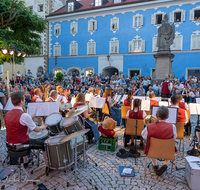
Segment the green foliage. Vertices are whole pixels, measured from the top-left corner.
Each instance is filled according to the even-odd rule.
[[[25,7],[24,2],[18,0],[16,5],[14,6],[19,9],[15,16],[15,17],[20,16],[18,17],[16,22],[9,26],[5,26],[4,28],[0,29],[0,46],[14,46],[18,48],[23,50],[27,55],[36,55],[40,54],[41,47],[42,43],[41,38],[39,34],[44,32],[45,30],[46,25],[47,21],[35,13],[29,10],[29,8]],[[4,12],[9,10],[9,9],[12,5],[13,0],[0,0],[0,13],[4,13]],[[4,61],[11,62],[12,60],[12,56],[6,55],[2,55],[4,54],[0,53],[0,64],[3,64]],[[11,11],[2,15],[5,22],[8,18],[9,19]],[[23,58],[19,58],[15,56],[15,63],[23,62]]]
[[[62,73],[60,72],[59,71],[56,75],[55,80],[55,82],[62,82],[64,78]]]

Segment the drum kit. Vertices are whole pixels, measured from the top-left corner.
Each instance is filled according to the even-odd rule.
[[[90,129],[85,129],[84,124],[80,120],[78,116],[89,108],[86,106],[80,106],[73,109],[67,113],[65,118],[62,118],[61,113],[53,113],[48,116],[45,121],[48,128],[39,132],[35,132],[33,131],[29,133],[29,137],[32,139],[45,140],[44,144],[45,148],[48,165],[46,172],[47,177],[50,171],[51,170],[62,170],[66,171],[68,168],[74,164],[74,169],[68,176],[74,173],[75,179],[76,181],[77,171],[82,175],[77,168],[77,160],[83,156],[83,168],[86,162],[89,157],[86,153],[88,146],[88,142],[85,137],[85,135]],[[55,135],[49,138],[49,131]],[[90,179],[88,182],[93,185]],[[39,159],[38,160],[38,166],[39,164]],[[39,152],[37,156],[39,157]]]

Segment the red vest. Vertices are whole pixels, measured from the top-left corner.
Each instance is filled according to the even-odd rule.
[[[129,105],[127,99],[125,99],[124,102],[124,106],[131,106],[131,100],[130,103]]]
[[[14,110],[9,111],[5,116],[6,134],[7,132],[6,141],[9,143],[16,144],[20,143],[24,143],[28,141],[29,140],[29,136],[27,134],[27,126],[24,126],[19,123],[21,115],[24,113],[22,110],[16,109],[12,109]]]
[[[45,102],[54,102],[51,98],[48,98],[48,100],[47,98]]]
[[[184,122],[185,120],[185,110],[181,108],[179,108],[178,111],[178,117],[177,122]]]
[[[164,122],[159,122],[157,123],[150,123],[148,126],[148,130],[147,141],[144,154],[148,154],[148,152],[150,145],[150,138],[152,137],[160,139],[169,139],[173,138],[174,134],[173,133],[173,128],[172,124]]]
[[[83,105],[85,105],[85,103],[74,103],[73,108]],[[82,112],[81,116],[84,117]]]
[[[179,108],[186,110],[185,105],[185,103],[184,102],[180,102]]]
[[[165,82],[165,80],[162,84],[162,89],[161,93],[166,94],[170,94],[170,90],[168,88],[168,84],[171,82]]]
[[[134,112],[134,114],[132,109],[131,111],[130,109],[129,114],[129,118],[134,119],[143,119],[143,111],[139,111],[139,115],[138,117],[138,112]],[[133,115],[131,114],[133,113]]]
[[[158,106],[158,101],[154,100],[150,100],[150,107],[154,106]]]
[[[33,99],[32,97],[31,102],[36,102],[36,101],[38,97],[37,96],[33,96]]]

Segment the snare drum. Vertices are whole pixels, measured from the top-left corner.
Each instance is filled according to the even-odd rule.
[[[78,116],[73,116],[75,117],[66,118],[62,120],[60,124],[63,129],[65,133],[65,134],[69,135],[69,134],[85,129],[82,126],[82,125],[81,121],[80,121]]]
[[[51,114],[47,117],[45,121],[47,125],[48,126],[49,126],[51,132],[55,134],[57,134],[61,132],[62,131],[60,125],[60,123],[62,119],[62,115],[59,113],[53,113]]]
[[[77,156],[78,156],[82,155],[84,150],[83,143],[83,137],[81,136],[80,135],[77,139]],[[71,140],[71,144],[73,151],[73,156],[75,152],[75,139],[73,139]],[[88,148],[88,142],[89,141],[85,140],[85,150],[89,149]]]
[[[49,168],[57,170],[60,169],[65,169],[65,165],[67,166],[72,163],[73,155],[73,153],[71,147],[71,141],[69,141],[62,143],[58,142],[63,138],[67,136],[65,135],[57,135],[59,136],[52,137],[46,140],[45,143],[45,148],[47,157],[48,165],[49,163]]]
[[[44,140],[48,139],[49,135],[48,130],[44,129],[45,130],[42,130],[38,132],[31,131],[29,134],[29,138],[31,139]]]

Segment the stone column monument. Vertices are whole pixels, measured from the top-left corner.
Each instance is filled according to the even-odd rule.
[[[156,64],[156,68],[154,72],[153,73],[153,78],[152,82],[155,83],[156,80],[161,81],[165,80],[165,76],[167,73],[170,77],[170,79],[176,78],[175,77],[174,72],[172,72],[172,65],[173,59],[175,55],[171,53],[171,51],[170,47],[173,43],[173,41],[175,37],[175,28],[174,24],[170,25],[168,22],[168,15],[166,14],[165,13],[164,20],[162,20],[162,24],[160,28],[158,29],[158,33],[157,42],[158,52],[154,55]]]

